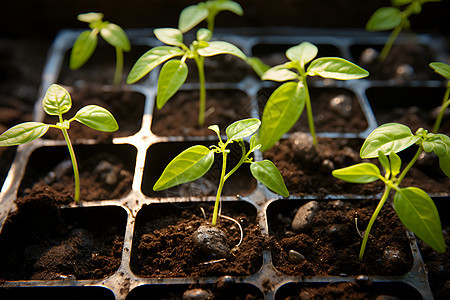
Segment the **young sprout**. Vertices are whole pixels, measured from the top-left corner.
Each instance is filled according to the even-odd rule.
[[[94,105],[89,105],[82,108],[76,113],[74,117],[68,120],[63,119],[63,114],[68,112],[71,108],[72,104],[71,96],[66,89],[56,84],[52,84],[48,89],[43,100],[43,107],[45,112],[50,115],[58,116],[58,122],[54,125],[37,122],[27,122],[16,125],[3,133],[0,137],[0,147],[19,145],[27,143],[39,138],[45,134],[49,128],[56,128],[61,130],[67,144],[73,167],[75,183],[75,194],[74,199],[78,202],[80,198],[80,183],[78,167],[74,151],[68,134],[68,130],[72,121],[77,121],[95,130],[106,132],[113,132],[118,129],[118,125],[112,114],[104,108]]]
[[[215,18],[218,13],[222,11],[229,11],[241,16],[244,14],[242,7],[236,2],[229,0],[210,0],[193,5],[191,5],[183,9],[179,16],[178,29],[184,33],[188,31],[193,28],[201,22],[206,19],[208,31],[209,29],[212,33],[214,30],[215,22]]]
[[[308,42],[304,42],[296,46],[290,48],[286,51],[286,55],[289,61],[283,64],[275,66],[271,68],[263,74],[262,79],[280,82],[285,82],[272,93],[267,102],[264,108],[262,118],[262,123],[259,135],[260,144],[262,144],[261,151],[265,151],[272,147],[283,135],[290,130],[300,117],[305,105],[308,119],[309,129],[313,139],[313,143],[316,147],[317,141],[314,125],[309,91],[307,81],[307,76],[320,76],[324,78],[329,78],[343,80],[359,79],[369,76],[368,72],[360,67],[342,58],[334,57],[325,57],[314,59],[318,52],[318,48],[314,45]],[[306,68],[307,63],[311,64]]]
[[[383,7],[376,10],[367,23],[365,27],[367,31],[379,31],[392,30],[391,34],[383,47],[378,59],[382,62],[386,59],[396,39],[402,30],[410,28],[410,22],[409,17],[413,14],[420,14],[422,10],[422,5],[428,2],[440,2],[440,0],[391,0],[392,7]]]
[[[174,158],[167,166],[154,186],[152,190],[159,191],[188,182],[194,181],[206,174],[211,167],[214,161],[214,153],[222,154],[222,166],[211,225],[216,226],[218,217],[221,194],[225,181],[245,163],[250,164],[250,171],[254,177],[271,190],[285,197],[289,195],[281,175],[275,165],[270,160],[265,160],[256,162],[250,157],[251,153],[260,148],[262,146],[257,143],[255,134],[261,123],[257,118],[241,120],[233,123],[226,128],[227,139],[224,143],[220,135],[219,127],[215,125],[207,127],[216,133],[219,139],[218,145],[214,145],[209,148],[202,145],[193,146],[187,149]],[[231,150],[226,147],[235,142],[240,145],[242,152],[239,162],[228,172],[226,172],[227,157]],[[251,136],[249,150],[247,150],[243,139]]]
[[[450,65],[440,62],[433,62],[428,65],[437,73],[444,77],[447,81],[447,85],[445,93],[442,102],[440,111],[436,119],[433,127],[432,132],[435,133],[438,131],[440,126],[446,109],[450,104]]]
[[[158,46],[153,48],[141,56],[135,64],[129,74],[127,80],[127,84],[132,84],[139,80],[160,64],[165,63],[161,69],[158,80],[157,91],[157,106],[160,110],[165,104],[178,90],[182,86],[186,79],[188,74],[188,68],[186,63],[186,59],[194,59],[198,69],[200,88],[200,101],[198,117],[198,126],[204,126],[205,115],[206,97],[204,63],[204,58],[221,54],[230,54],[245,60],[246,56],[241,50],[232,44],[222,41],[210,41],[212,34],[210,30],[202,28],[197,31],[196,38],[188,48],[183,42],[183,33],[179,29],[169,28],[154,29],[155,36],[162,42],[170,46]],[[172,58],[182,56],[181,60]]]
[[[393,203],[396,212],[401,222],[410,230],[426,243],[439,252],[445,252],[446,248],[438,212],[434,202],[426,192],[416,187],[399,187],[402,181],[423,151],[429,153],[434,152],[439,158],[440,168],[450,178],[450,138],[443,134],[430,133],[426,130],[421,128],[414,135],[407,126],[396,123],[389,123],[380,126],[367,137],[360,151],[361,158],[372,158],[377,157],[385,172],[383,177],[377,165],[370,163],[361,163],[345,168],[334,170],[331,175],[348,182],[355,183],[369,183],[380,179],[385,185],[384,192],[377,207],[370,220],[365,232],[358,259],[362,260],[371,229],[382,207],[386,201],[391,190],[395,191]],[[414,157],[401,172],[401,160],[397,153],[413,145],[418,145],[419,149]]]
[[[76,40],[73,46],[71,53],[69,65],[71,70],[76,70],[83,66],[92,55],[97,46],[99,33],[105,41],[115,48],[116,52],[116,65],[114,79],[114,84],[120,84],[123,68],[123,51],[128,52],[132,49],[128,38],[124,30],[118,25],[103,20],[103,13],[91,13],[78,14],[77,19],[80,21],[88,23],[91,30],[87,30],[81,33]]]

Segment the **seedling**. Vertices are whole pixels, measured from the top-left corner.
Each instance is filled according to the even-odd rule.
[[[218,13],[222,11],[229,11],[241,16],[244,14],[242,7],[236,2],[228,0],[208,0],[210,1],[201,2],[197,4],[188,6],[182,10],[179,17],[178,28],[184,33],[195,27],[197,25],[205,19],[207,23],[207,27],[212,33],[214,30],[215,22],[215,18]]]
[[[230,54],[245,60],[247,56],[238,48],[230,43],[222,41],[210,41],[212,34],[210,30],[202,28],[197,31],[196,38],[188,48],[183,42],[183,33],[179,29],[169,28],[154,29],[155,36],[162,42],[170,46],[158,46],[151,49],[140,57],[133,67],[127,79],[127,84],[132,84],[139,80],[160,64],[166,62],[161,69],[158,80],[157,93],[157,108],[161,109],[170,98],[176,93],[186,80],[188,73],[188,68],[186,63],[186,59],[194,59],[198,69],[200,89],[200,101],[198,117],[198,126],[204,126],[206,97],[205,81],[204,62],[204,58],[221,54]],[[171,58],[182,56],[181,60]]]
[[[254,177],[271,190],[285,197],[289,195],[281,175],[275,165],[270,160],[266,160],[255,162],[250,156],[250,154],[261,147],[257,142],[255,133],[260,126],[261,122],[257,119],[245,119],[233,123],[226,128],[227,141],[223,143],[218,125],[214,125],[207,127],[216,133],[219,139],[218,145],[214,145],[209,148],[202,145],[193,146],[187,149],[174,158],[167,166],[154,186],[152,190],[159,191],[198,179],[207,173],[214,161],[214,153],[222,154],[222,166],[219,184],[217,191],[215,205],[211,225],[216,226],[219,213],[219,207],[222,191],[225,181],[240,168],[242,164],[246,163],[250,164],[250,171]],[[238,163],[227,174],[226,170],[227,157],[231,150],[226,148],[233,142],[238,143],[242,150],[242,155]],[[250,145],[248,152],[243,139],[251,136]]]
[[[97,47],[99,33],[105,41],[115,48],[116,52],[116,65],[114,79],[114,84],[120,84],[124,64],[123,51],[128,52],[132,49],[128,38],[124,30],[118,25],[103,20],[103,13],[91,13],[78,14],[77,19],[80,21],[88,23],[91,30],[87,30],[81,33],[76,40],[73,46],[71,53],[69,65],[71,70],[77,70],[87,62]]]
[[[400,187],[401,182],[422,153],[424,151],[428,153],[434,152],[439,158],[440,168],[450,178],[450,138],[443,134],[430,133],[421,127],[414,135],[407,126],[396,123],[389,123],[380,126],[367,137],[360,151],[361,158],[372,158],[377,157],[385,172],[383,177],[380,170],[374,163],[361,163],[345,168],[334,170],[331,175],[348,182],[355,183],[369,183],[380,179],[385,185],[384,192],[377,207],[372,216],[366,229],[358,258],[362,260],[371,229],[380,211],[387,199],[391,190],[395,191],[393,202],[395,210],[401,222],[432,248],[442,253],[446,251],[446,246],[444,240],[438,212],[434,202],[426,192],[416,187]],[[413,145],[414,143],[419,147],[414,157],[401,172],[401,166],[402,162],[397,153]]]
[[[433,62],[428,65],[437,73],[444,77],[447,81],[447,86],[442,102],[440,111],[435,121],[432,132],[435,133],[438,131],[440,126],[446,109],[450,104],[450,65],[440,62]]]
[[[395,41],[402,30],[410,28],[410,22],[409,17],[413,14],[420,14],[422,10],[422,5],[428,2],[439,2],[442,0],[391,0],[392,7],[383,7],[376,10],[367,23],[366,28],[367,31],[381,31],[392,30],[378,58],[381,62],[386,59]]]
[[[279,82],[285,82],[274,91],[269,98],[264,108],[262,118],[262,123],[259,135],[260,144],[262,144],[261,151],[265,151],[272,147],[297,121],[301,115],[305,105],[308,119],[309,129],[313,139],[313,143],[316,147],[317,141],[314,125],[309,91],[307,81],[307,76],[320,76],[324,78],[329,78],[343,80],[359,79],[369,76],[368,72],[360,67],[342,58],[334,57],[326,57],[314,59],[318,52],[318,48],[314,45],[308,42],[304,42],[296,46],[289,48],[286,52],[286,56],[290,61],[280,65],[274,66],[264,73],[262,77],[263,80],[271,80]],[[309,67],[305,68],[308,63]]]
[[[68,130],[72,121],[77,121],[95,130],[106,132],[113,132],[118,129],[118,125],[112,114],[104,108],[94,105],[89,105],[82,108],[76,113],[74,117],[68,120],[63,119],[62,115],[70,110],[72,105],[71,97],[66,89],[56,84],[52,84],[49,88],[46,93],[43,100],[43,107],[45,112],[50,115],[58,116],[59,120],[55,125],[40,123],[42,122],[27,122],[16,125],[3,133],[0,137],[0,147],[20,145],[27,143],[39,138],[45,134],[49,128],[57,128],[61,130],[67,144],[73,167],[75,183],[75,194],[74,199],[78,202],[80,198],[80,183],[78,167],[75,154],[68,134]]]

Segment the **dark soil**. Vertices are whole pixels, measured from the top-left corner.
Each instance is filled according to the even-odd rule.
[[[354,93],[346,89],[338,88],[310,88],[311,103],[315,128],[317,132],[345,132],[356,133],[361,132],[367,129],[368,124],[360,105]],[[306,107],[296,124],[292,127],[291,132],[296,131],[309,131]],[[258,99],[260,110],[260,116],[262,116],[263,110],[267,101],[272,93],[274,89],[264,89],[258,93]],[[340,101],[344,101],[349,104],[339,106],[333,105],[333,100]]]
[[[94,84],[90,86],[82,88],[69,88],[72,100],[72,107],[70,111],[62,117],[68,120],[73,117],[79,109],[87,105],[98,105],[109,110],[115,118],[118,123],[119,127],[118,131],[109,133],[97,131],[77,122],[72,122],[68,132],[71,139],[94,139],[100,142],[107,142],[116,137],[121,137],[133,135],[140,130],[141,122],[144,111],[145,99],[144,95],[130,90],[125,87],[120,87],[110,90],[103,90],[100,85]],[[52,139],[65,139],[59,129],[50,129],[43,138]],[[51,124],[55,124],[58,118],[54,116],[45,116],[45,122]]]
[[[81,187],[80,198],[83,201],[120,199],[131,191],[136,153],[134,149],[127,146],[120,145],[108,146],[103,147],[95,146],[79,146],[74,149],[76,154],[80,172],[80,183]],[[53,199],[60,204],[68,204],[73,202],[75,186],[72,167],[68,152],[67,147],[47,147],[36,150],[31,156],[22,182],[19,191],[19,195],[30,194],[37,192],[50,192],[54,193]]]
[[[117,207],[85,208],[59,209],[55,201],[58,196],[51,190],[34,191],[25,197],[16,199],[18,210],[10,214],[4,225],[0,238],[0,280],[29,280],[100,279],[112,275],[120,266],[126,220],[126,213],[121,209]]]
[[[308,151],[302,151],[296,143],[295,134],[288,139],[282,140],[264,153],[264,157],[274,162],[280,171],[288,189],[291,194],[300,196],[311,195],[322,197],[333,195],[374,195],[383,191],[383,184],[379,181],[367,184],[352,184],[334,178],[330,173],[335,169],[347,167],[363,161],[358,154],[364,140],[354,139],[338,139],[318,138],[318,150],[311,146]],[[430,155],[424,155],[410,171],[403,181],[401,187],[413,186],[421,188],[431,195],[448,195],[448,188],[450,184],[450,179],[439,170],[437,157]],[[411,159],[415,152],[409,151],[400,152],[404,164]],[[377,164],[379,163],[376,159],[365,160]],[[305,144],[310,141],[300,141]]]
[[[151,129],[156,135],[165,136],[200,136],[215,135],[214,131],[208,129],[208,126],[216,124],[224,132],[226,127],[232,123],[241,119],[248,118],[251,116],[252,107],[248,96],[243,92],[236,90],[206,90],[206,102],[205,123],[205,127],[199,127],[198,124],[199,91],[179,91],[166,103],[162,109],[155,108]]]
[[[205,209],[208,221],[211,217],[213,203],[196,204],[192,203],[185,203],[144,206],[137,217],[131,260],[131,270],[139,276],[157,278],[180,277],[188,276],[193,277],[226,275],[237,276],[246,276],[257,272],[262,265],[262,252],[265,242],[256,220],[256,212],[247,204],[243,202],[238,202],[231,204],[226,201],[223,205],[223,214],[231,217],[237,220],[243,228],[244,234],[243,242],[237,250],[225,260],[216,262],[214,257],[204,254],[200,249],[193,247],[192,234],[199,226],[205,223],[200,207]],[[235,223],[220,217],[217,226],[227,234],[230,249],[237,245],[240,239],[239,230]]]
[[[380,63],[377,59],[367,62],[362,59],[361,55],[366,48],[371,48],[377,51],[381,51],[382,46],[355,45],[352,49],[353,54],[356,58],[357,64],[362,67],[368,70],[370,74],[368,79],[373,80],[391,80],[398,84],[403,84],[407,83],[411,80],[443,80],[428,65],[429,63],[437,60],[431,50],[424,45],[417,44],[417,40],[411,40],[404,43],[396,43],[392,48],[388,56],[384,62]]]
[[[370,218],[378,202],[376,198],[370,200],[346,201],[336,200],[319,202],[319,208],[311,222],[309,228],[300,233],[293,233],[291,223],[297,208],[303,205],[304,201],[283,200],[270,206],[268,211],[269,233],[271,237],[271,249],[275,267],[285,274],[297,276],[339,276],[344,274],[349,275],[402,275],[408,272],[412,266],[412,258],[409,239],[406,235],[406,230],[398,219],[394,210],[388,203],[384,206],[372,228],[362,262],[358,258],[362,240],[355,227],[355,215],[358,219],[358,227],[361,232],[366,228]],[[291,263],[288,259],[288,253],[291,249],[303,255],[306,259],[297,264]],[[385,252],[400,251],[397,255],[388,256]]]

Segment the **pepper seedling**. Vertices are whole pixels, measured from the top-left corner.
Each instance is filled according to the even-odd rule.
[[[222,165],[219,184],[217,191],[214,209],[211,223],[211,227],[216,227],[219,214],[219,207],[223,187],[226,180],[244,164],[250,164],[250,170],[252,175],[263,184],[271,190],[285,197],[290,196],[284,182],[282,176],[277,168],[271,161],[267,160],[259,161],[255,162],[250,155],[262,146],[257,141],[255,133],[260,126],[261,122],[257,119],[252,118],[234,122],[226,128],[226,132],[227,140],[224,142],[221,137],[218,125],[214,125],[207,127],[216,133],[219,139],[218,144],[214,145],[209,148],[202,145],[193,146],[183,151],[170,162],[164,170],[162,174],[155,184],[152,190],[159,191],[198,179],[207,173],[214,161],[214,153],[222,154]],[[227,158],[230,152],[227,148],[230,144],[236,142],[241,146],[242,153],[239,161],[230,171],[226,172]],[[249,149],[247,150],[243,139],[251,136]]]
[[[392,30],[378,58],[379,61],[384,61],[387,57],[395,41],[402,30],[410,28],[410,22],[409,17],[413,14],[420,14],[422,10],[422,5],[428,2],[439,2],[442,0],[391,0],[392,7],[382,7],[376,10],[372,16],[369,19],[365,27],[367,31],[381,31]]]
[[[384,192],[377,207],[372,216],[366,229],[358,258],[362,260],[371,229],[380,211],[387,199],[391,190],[395,191],[393,202],[395,211],[401,221],[406,227],[434,249],[441,253],[445,252],[446,248],[438,212],[434,202],[426,192],[416,187],[399,187],[402,181],[408,172],[415,163],[423,151],[436,154],[439,158],[440,168],[450,178],[450,138],[443,134],[430,133],[421,127],[414,135],[407,126],[397,123],[390,123],[379,126],[367,137],[360,151],[361,158],[373,158],[377,157],[386,175],[381,175],[380,169],[373,163],[361,163],[341,169],[334,170],[331,174],[335,177],[351,183],[369,183],[380,179],[385,185]],[[397,153],[415,144],[419,146],[415,156],[401,172],[401,160]]]
[[[440,126],[446,109],[450,104],[450,65],[440,62],[433,62],[428,65],[437,73],[444,77],[447,81],[446,92],[445,90],[444,96],[442,102],[440,111],[436,119],[433,127],[432,132],[435,133],[438,131]]]
[[[290,61],[280,65],[274,66],[264,73],[262,77],[263,80],[271,80],[279,82],[285,82],[274,91],[269,98],[264,108],[262,118],[262,123],[259,135],[259,140],[262,145],[261,151],[265,151],[272,147],[283,135],[290,130],[300,117],[305,106],[308,119],[309,129],[313,139],[313,143],[316,147],[317,141],[314,125],[309,91],[307,81],[307,76],[320,76],[324,78],[343,80],[360,79],[370,75],[367,71],[353,63],[342,58],[334,57],[325,57],[314,59],[317,55],[319,49],[314,45],[308,42],[304,42],[296,46],[289,48],[286,52],[286,56]],[[305,68],[308,63],[310,63],[306,70]]]
[[[76,121],[96,130],[106,132],[113,132],[118,130],[118,125],[112,114],[106,109],[96,105],[88,105],[82,108],[70,120],[65,120],[62,115],[70,110],[72,106],[72,101],[69,92],[61,86],[54,84],[47,90],[43,100],[43,107],[45,112],[50,115],[58,116],[59,121],[54,125],[37,122],[27,122],[19,124],[9,129],[0,135],[0,147],[20,145],[30,142],[41,137],[47,132],[49,128],[56,128],[61,130],[67,145],[71,159],[74,173],[75,187],[75,194],[74,199],[78,202],[80,198],[80,183],[78,167],[75,154],[68,133],[71,122]]]
[[[161,109],[170,98],[176,93],[186,80],[188,73],[188,68],[186,63],[186,59],[194,59],[198,69],[200,89],[200,101],[198,117],[198,126],[204,126],[206,98],[204,62],[204,58],[221,54],[230,54],[245,60],[246,56],[239,48],[230,43],[222,41],[210,41],[212,34],[210,30],[202,28],[197,31],[196,38],[188,48],[183,42],[183,34],[181,30],[173,28],[161,28],[154,31],[155,36],[162,42],[170,46],[158,46],[153,48],[141,56],[134,65],[129,74],[127,80],[128,84],[135,83],[160,64],[165,63],[162,67],[159,75],[157,89],[157,108]],[[181,60],[171,58],[182,56]]]
[[[87,30],[82,32],[75,41],[71,53],[69,64],[71,70],[77,70],[87,62],[97,47],[98,39],[98,33],[108,43],[116,49],[116,64],[114,78],[114,84],[119,85],[121,80],[123,69],[124,60],[123,55],[123,51],[128,52],[132,49],[128,38],[124,30],[118,25],[102,20],[104,15],[101,13],[91,13],[78,14],[77,18],[79,21],[88,23],[91,30]]]

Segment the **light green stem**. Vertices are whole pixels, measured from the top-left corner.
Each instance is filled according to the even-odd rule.
[[[217,191],[215,204],[214,208],[212,221],[211,225],[216,227],[218,216],[219,207],[221,195],[225,180],[226,165],[227,157],[227,152],[223,151],[222,153],[223,157],[222,168],[220,180],[218,189]]]
[[[398,178],[396,182],[396,185],[400,185],[402,180],[403,180],[407,173],[412,167],[418,159],[423,150],[423,148],[424,147],[420,146],[417,151],[415,155],[402,172]]]
[[[391,33],[387,41],[384,45],[380,54],[378,58],[379,61],[382,62],[386,59],[396,39],[400,33],[403,27],[402,21],[401,24],[400,24],[396,27],[394,29]]]
[[[435,121],[433,128],[433,133],[437,133],[441,124],[446,108],[450,105],[450,81],[448,81],[447,84],[447,88],[442,102],[441,109]]]
[[[377,217],[388,197],[391,187],[387,184],[386,184],[384,193],[383,194],[381,199],[376,208],[376,209],[373,214],[366,229],[360,251],[359,256],[359,260],[361,261],[363,257],[366,246],[370,232],[371,229]]]
[[[62,132],[67,144],[72,163],[74,173],[75,187],[75,194],[74,199],[77,203],[80,199],[80,183],[79,172],[77,162],[73,148],[73,147],[68,134],[67,129],[63,128],[61,128]]]
[[[198,124],[201,128],[204,126],[205,118],[206,96],[205,82],[204,61],[204,57],[203,57],[196,55],[195,60],[198,70],[199,77],[200,91],[199,107]]]
[[[119,85],[120,84],[123,70],[123,66],[124,62],[123,53],[122,49],[118,47],[116,47],[116,65],[114,79],[114,83],[115,85]]]
[[[304,86],[305,90],[306,102],[306,109],[309,127],[310,132],[313,140],[313,144],[316,148],[318,143],[317,140],[314,123],[312,110],[310,96],[306,78],[305,74],[303,77],[302,75],[302,82]]]

